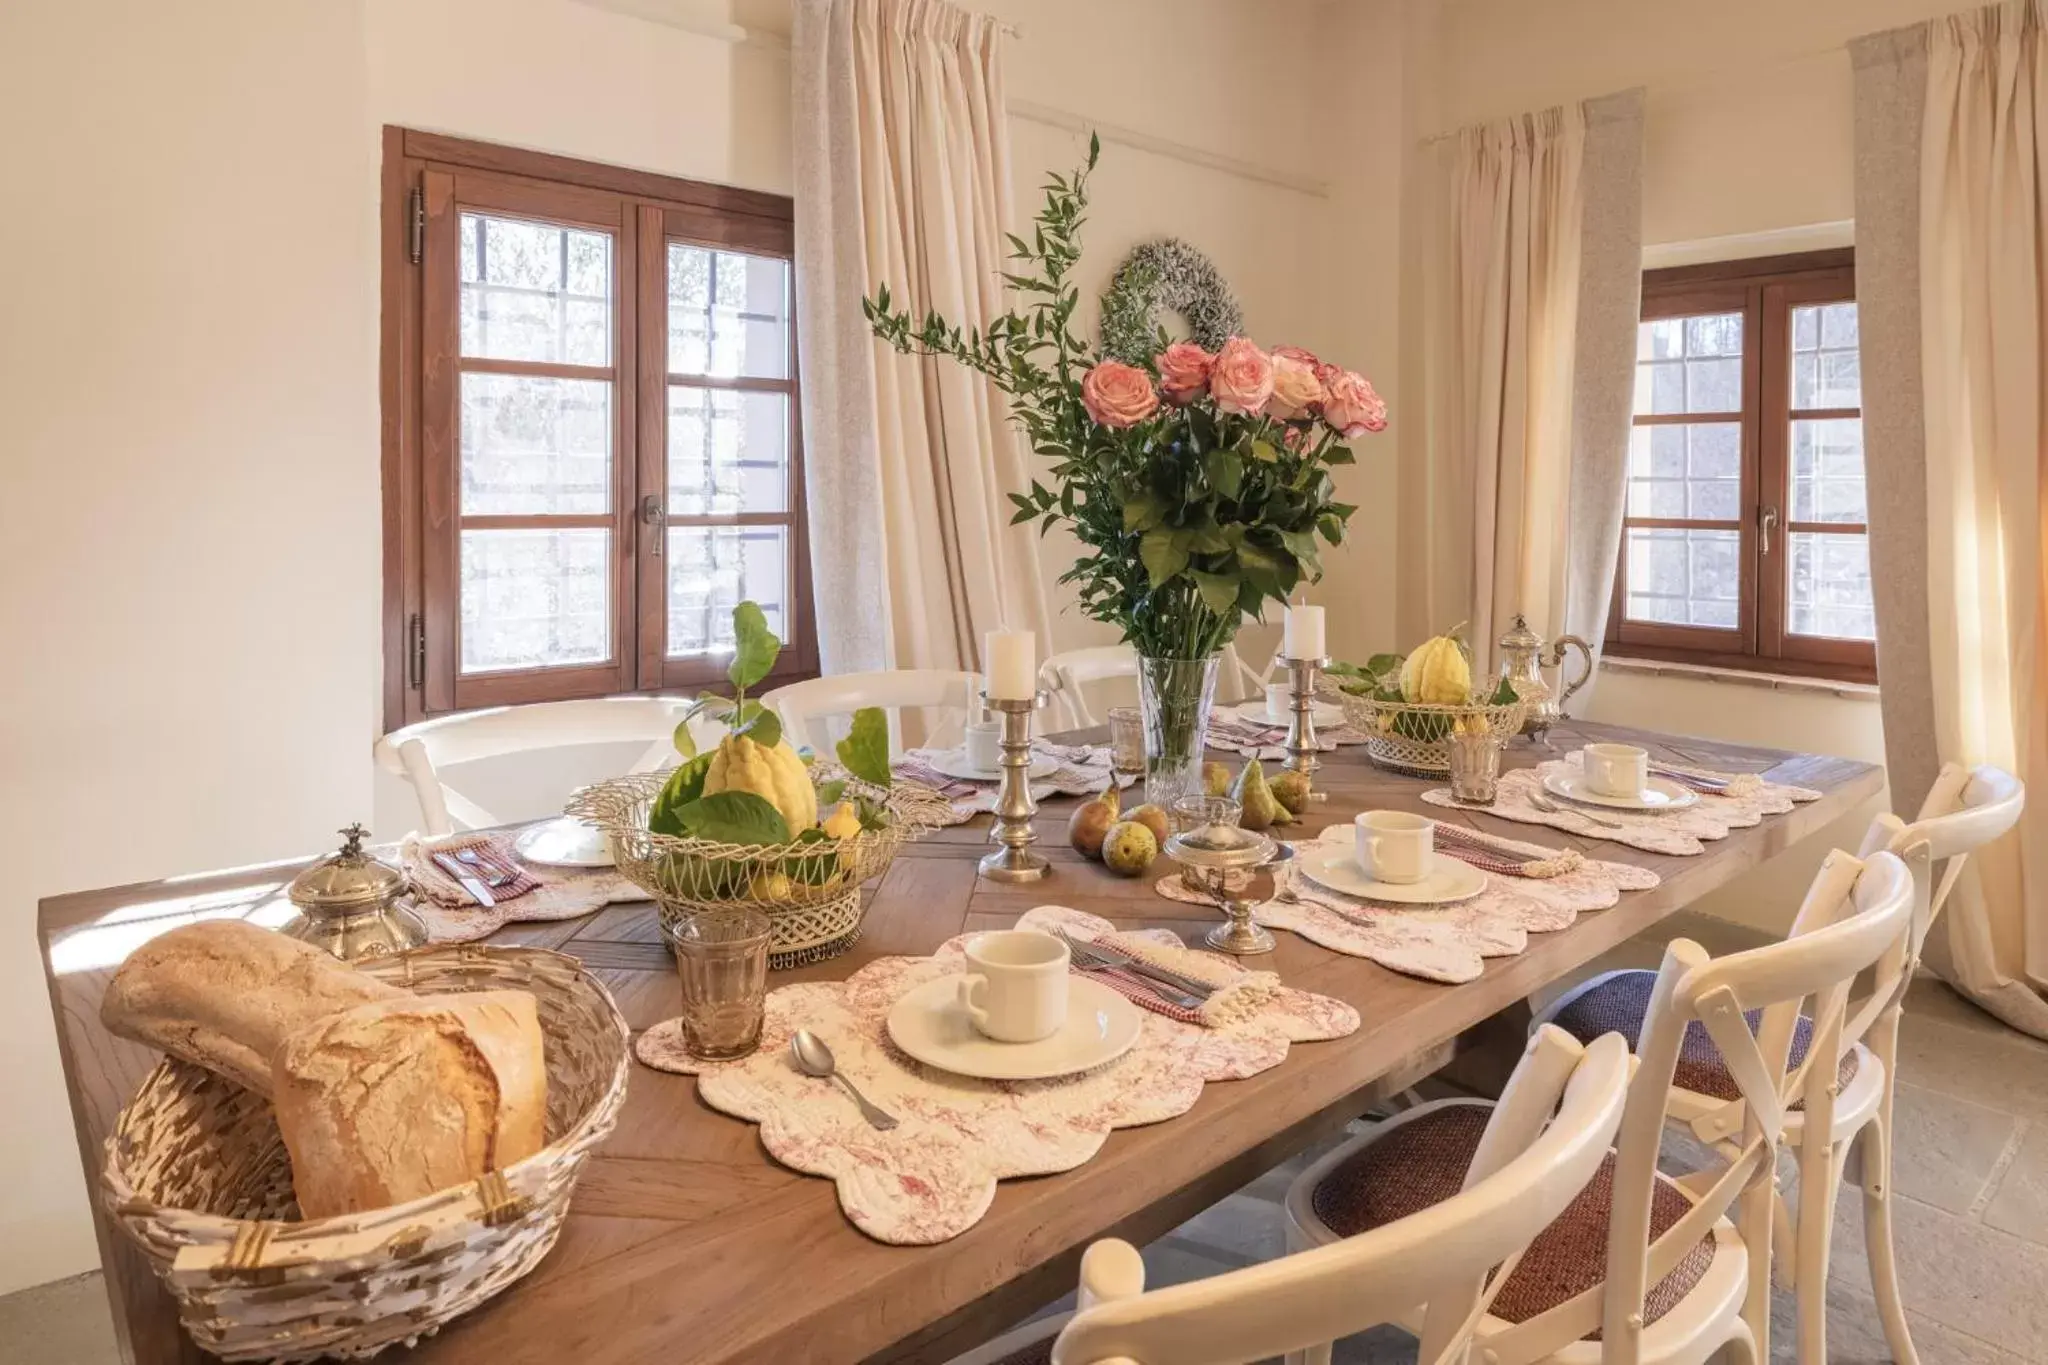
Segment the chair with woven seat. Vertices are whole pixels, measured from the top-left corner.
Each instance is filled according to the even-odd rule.
[[[788,684],[764,694],[759,700],[781,717],[784,733],[796,745],[808,745],[820,754],[832,754],[834,738],[826,722],[870,706],[890,711],[891,756],[900,754],[902,738],[900,710],[912,708],[932,708],[947,713],[947,722],[963,719],[972,709],[979,687],[978,675],[967,671],[932,669],[903,669],[832,675]]]
[[[1599,1168],[1622,1119],[1628,1087],[1629,1056],[1618,1038],[1583,1046],[1554,1028],[1534,1036],[1498,1104],[1480,1124],[1465,1185],[1430,1207],[1338,1244],[1178,1286],[1145,1292],[1143,1262],[1129,1244],[1112,1238],[1092,1245],[1082,1259],[1078,1310],[1027,1325],[955,1360],[952,1365],[1127,1365],[1131,1362],[1170,1362],[1174,1365],[1241,1365],[1388,1322],[1423,1302],[1429,1306],[1423,1329],[1423,1361],[1459,1361],[1475,1325],[1534,1235],[1572,1202]]]
[[[1911,825],[1887,813],[1876,818],[1862,845],[1865,856],[1882,849],[1907,858],[1915,870],[1914,906],[1897,975],[1880,980],[1851,1013],[1844,1027],[1845,1047],[1837,1068],[1835,1106],[1826,1141],[1807,1151],[1808,1117],[1796,1106],[1786,1115],[1786,1145],[1801,1149],[1801,1199],[1796,1212],[1780,1198],[1774,1211],[1780,1282],[1793,1290],[1798,1302],[1801,1361],[1825,1361],[1825,1306],[1831,1224],[1841,1183],[1852,1171],[1864,1192],[1865,1242],[1879,1314],[1895,1361],[1908,1365],[1917,1360],[1899,1294],[1891,1232],[1889,1179],[1898,1031],[1903,1000],[1926,937],[1971,852],[2007,832],[2016,823],[2025,800],[2024,786],[2015,776],[1990,765],[1970,769],[1954,763],[1945,766]],[[1703,1142],[1726,1147],[1743,1125],[1743,1097],[1712,1039],[1689,1030],[1673,1080],[1670,1116]],[[1636,1043],[1655,974],[1625,970],[1594,978],[1554,1002],[1539,1018],[1583,1039],[1618,1030]],[[1789,1061],[1800,1064],[1813,1042],[1813,1021],[1795,1019]],[[1791,932],[1800,934],[1805,910]]]
[[[1880,982],[1897,978],[1913,909],[1915,877],[1906,860],[1884,851],[1867,860],[1831,853],[1808,891],[1798,937],[1714,961],[1687,939],[1671,942],[1641,1015],[1638,1064],[1618,1143],[1583,1193],[1534,1240],[1476,1328],[1475,1344],[1494,1365],[1701,1362],[1726,1347],[1737,1361],[1768,1359],[1772,1181],[1786,1114],[1797,1104],[1826,1123],[1833,1111],[1849,992],[1859,973],[1876,967]],[[1331,1153],[1298,1178],[1287,1197],[1291,1245],[1313,1247],[1372,1232],[1458,1190],[1491,1107],[1484,1101],[1451,1100],[1417,1106]],[[1700,1037],[1718,1045],[1745,1109],[1739,1140],[1722,1149],[1723,1164],[1676,1180],[1656,1168],[1681,1058],[1698,1058]],[[1810,999],[1808,1061],[1791,1060],[1794,1025]],[[1327,1361],[1327,1348],[1305,1359]]]

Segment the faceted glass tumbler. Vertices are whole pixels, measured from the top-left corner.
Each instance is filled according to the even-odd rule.
[[[1134,776],[1144,773],[1146,765],[1145,733],[1142,708],[1135,706],[1118,706],[1109,708],[1107,716],[1110,733],[1111,764],[1114,772],[1121,776]]]
[[[664,925],[664,934],[676,958],[682,989],[681,1023],[690,1055],[705,1060],[728,1060],[747,1055],[758,1046],[763,1024],[771,925],[767,916],[756,909],[737,909],[688,915],[671,925]]]
[[[1457,732],[1450,737],[1448,743],[1451,791],[1454,799],[1465,804],[1492,805],[1497,797],[1500,759],[1504,741],[1487,730],[1476,732]]]

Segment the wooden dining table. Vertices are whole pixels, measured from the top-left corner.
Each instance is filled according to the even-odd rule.
[[[1480,979],[1453,986],[1407,977],[1282,932],[1266,966],[1288,983],[1350,1002],[1363,1021],[1352,1036],[1295,1046],[1283,1063],[1247,1080],[1209,1084],[1191,1111],[1170,1121],[1111,1133],[1096,1157],[1064,1175],[1002,1182],[985,1217],[958,1238],[930,1247],[885,1246],[856,1231],[841,1212],[832,1183],[783,1168],[765,1153],[756,1128],[703,1105],[692,1078],[634,1067],[618,1128],[586,1166],[560,1241],[533,1275],[393,1360],[501,1365],[938,1361],[979,1342],[1072,1288],[1081,1250],[1104,1235],[1144,1243],[1464,1053],[1519,1035],[1525,998],[1824,827],[1880,791],[1883,770],[1860,762],[1568,722],[1552,732],[1548,751],[1519,740],[1506,751],[1508,766],[1525,766],[1599,738],[1640,743],[1665,760],[1751,773],[1820,790],[1822,798],[1711,843],[1696,857],[1658,855],[1420,801],[1430,783],[1378,770],[1354,747],[1327,754],[1317,782],[1328,795],[1292,833],[1307,835],[1369,807],[1403,809],[1655,869],[1663,881],[1556,933],[1532,935],[1525,953],[1489,961]],[[39,931],[82,1162],[96,1190],[105,1135],[157,1054],[103,1030],[98,1007],[114,967],[139,943],[180,923],[273,907],[302,862],[52,897],[40,904]],[[1195,942],[1217,913],[1160,897],[1152,875],[1125,880],[1071,852],[1064,837],[1071,800],[1044,803],[1035,824],[1053,872],[1026,887],[981,881],[976,862],[988,849],[987,816],[911,843],[870,891],[862,938],[845,956],[775,976],[773,983],[838,979],[882,954],[926,954],[954,934],[1008,926],[1026,909],[1052,902],[1091,911],[1127,928],[1168,927]],[[547,946],[575,955],[610,988],[636,1032],[676,1014],[680,990],[650,904],[637,901],[564,922],[508,926],[492,941]],[[96,1209],[100,1248],[123,1354],[140,1365],[203,1360],[144,1261]]]

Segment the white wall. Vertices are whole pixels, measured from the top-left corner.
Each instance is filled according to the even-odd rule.
[[[74,1],[0,5],[0,179],[15,192],[0,215],[0,258],[12,263],[0,329],[0,634],[9,651],[0,703],[0,1112],[0,1292],[80,1270],[96,1260],[34,934],[35,900],[50,893],[261,860],[318,847],[369,803],[364,744],[374,723],[378,571],[373,137],[365,125],[361,14],[355,5],[232,0],[184,6]]]

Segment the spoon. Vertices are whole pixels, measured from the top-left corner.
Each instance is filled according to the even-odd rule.
[[[807,1030],[799,1030],[791,1037],[791,1053],[793,1061],[801,1072],[814,1078],[836,1080],[856,1102],[864,1118],[877,1130],[888,1131],[898,1127],[898,1120],[873,1104],[842,1074],[837,1072],[834,1054],[823,1040]]]

